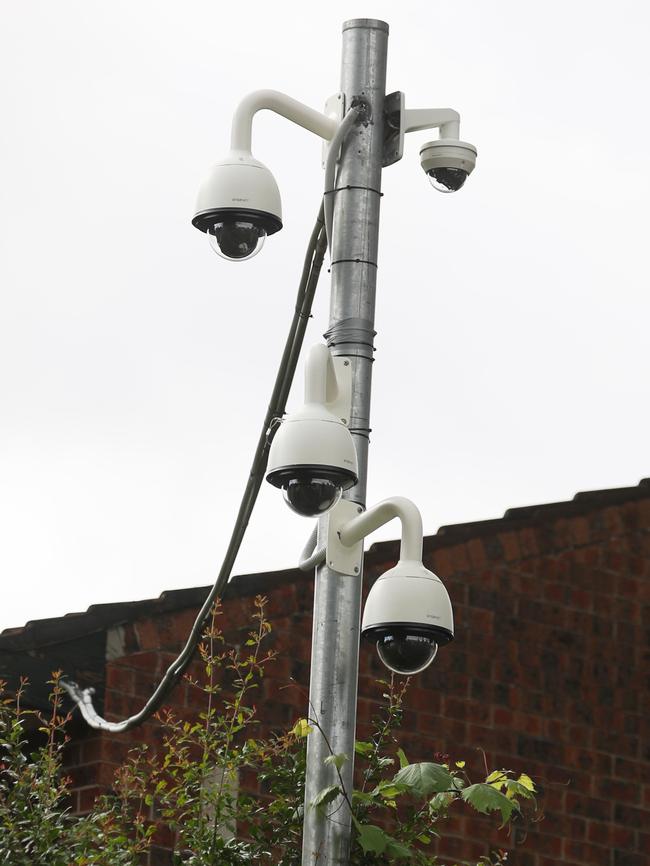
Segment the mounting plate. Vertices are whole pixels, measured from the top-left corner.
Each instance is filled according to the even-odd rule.
[[[332,356],[333,363],[336,376],[337,394],[336,399],[325,404],[326,408],[337,418],[341,420],[346,426],[349,426],[352,404],[352,369],[350,361],[344,357],[336,356]]]
[[[324,114],[340,123],[345,115],[345,97],[343,92],[337,92],[328,98],[325,104]],[[322,146],[322,168],[325,169],[328,151],[330,142],[324,140]]]
[[[330,512],[328,519],[328,526],[326,556],[326,562],[329,567],[343,574],[354,576],[360,576],[361,572],[363,555],[363,539],[353,546],[345,546],[340,542],[339,534],[340,528],[365,510],[357,503],[342,499]]]
[[[384,103],[384,137],[382,166],[386,167],[400,160],[403,156],[404,136],[404,120],[405,102],[404,93],[399,91],[386,95]]]

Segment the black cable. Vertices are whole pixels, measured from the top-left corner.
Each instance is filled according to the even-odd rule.
[[[95,711],[92,701],[93,689],[82,689],[75,683],[61,679],[61,685],[79,708],[85,720],[91,727],[116,733],[132,729],[146,720],[161,706],[190,663],[202,636],[216,599],[223,594],[230,577],[238,553],[265,473],[270,445],[278,422],[283,417],[303,342],[327,245],[323,203],[309,241],[299,285],[294,313],[246,485],[228,546],[217,578],[197,616],[183,650],[169,667],[153,694],[138,713],[120,722],[108,722]]]

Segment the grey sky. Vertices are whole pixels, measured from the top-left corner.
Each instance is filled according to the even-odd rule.
[[[254,123],[254,153],[273,170],[282,192],[285,228],[250,262],[232,266],[219,259],[189,222],[197,187],[211,163],[227,150],[231,112],[239,98],[257,87],[279,88],[319,109],[339,84],[340,22],[356,16],[381,17],[391,25],[388,88],[405,90],[409,107],[452,106],[462,112],[462,137],[479,147],[477,169],[460,194],[442,197],[428,186],[416,156],[428,133],[410,135],[404,160],[384,173],[369,501],[400,493],[417,501],[429,534],[441,524],[499,516],[506,507],[569,498],[577,490],[634,484],[648,473],[648,209],[650,200],[648,7],[638,2],[581,2],[330,3],[99,2],[6,3],[0,35],[0,530],[1,628],[106,602],[158,595],[163,589],[211,583],[225,545],[260,425],[292,307],[303,251],[320,200],[320,141],[267,112]],[[293,566],[311,526],[286,510],[276,491],[264,486],[236,572]],[[307,342],[316,342],[327,325],[328,282],[323,278]],[[392,525],[376,538],[396,535]]]

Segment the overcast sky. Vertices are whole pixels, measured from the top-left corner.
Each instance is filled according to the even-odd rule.
[[[4,5],[0,35],[0,562],[0,629],[106,602],[157,596],[163,590],[212,583],[230,531],[290,319],[303,254],[321,193],[320,141],[267,111],[254,122],[254,154],[273,170],[283,195],[284,227],[251,262],[233,265],[218,258],[190,223],[197,188],[210,165],[227,151],[231,113],[240,98],[253,89],[274,87],[318,108],[339,86],[341,22],[355,16],[379,17],[390,23],[388,90],[405,90],[408,107],[454,107],[462,113],[461,136],[478,147],[478,167],[460,194],[444,197],[431,189],[419,167],[418,148],[431,134],[409,135],[404,159],[384,173],[368,502],[400,493],[420,505],[427,534],[447,523],[493,518],[509,507],[571,498],[579,490],[631,485],[649,473],[648,212],[650,207],[648,6],[637,2],[487,2],[261,3],[33,0]],[[293,566],[312,525],[287,511],[277,491],[265,484],[235,570],[242,573]],[[329,281],[324,273],[306,343],[317,342],[327,326]],[[375,537],[397,537],[396,524]]]

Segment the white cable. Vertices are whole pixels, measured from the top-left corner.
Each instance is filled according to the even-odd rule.
[[[326,554],[326,546],[317,550],[318,524],[316,524],[310,535],[300,556],[298,566],[301,571],[310,571],[324,561]]]

